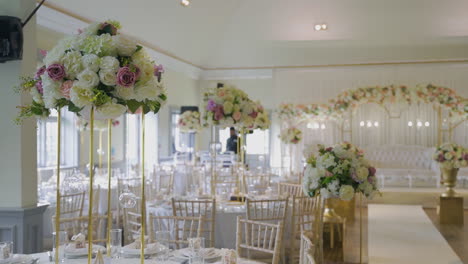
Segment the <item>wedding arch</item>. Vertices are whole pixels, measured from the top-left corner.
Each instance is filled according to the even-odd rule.
[[[360,106],[367,103],[376,103],[384,107],[394,103],[404,103],[410,105],[416,103],[431,103],[448,111],[450,119],[455,121],[468,120],[468,99],[458,95],[453,89],[429,84],[427,85],[420,85],[413,87],[409,87],[402,85],[376,86],[348,90],[341,93],[335,98],[331,99],[326,103],[318,104],[294,104],[288,103],[280,105],[278,112],[279,118],[283,120],[294,120],[294,122],[299,122],[305,119],[315,118],[319,118],[340,120],[347,112],[356,110]]]
[[[324,103],[302,104],[285,103],[281,105],[277,111],[278,116],[281,121],[282,134],[290,128],[295,128],[301,132],[301,141],[292,145],[283,141],[281,149],[283,157],[294,158],[294,170],[300,170],[301,157],[307,146],[311,146],[317,143],[331,144],[341,141],[348,141],[358,144],[373,144],[377,143],[390,144],[404,144],[432,146],[452,139],[452,133],[457,126],[468,120],[468,100],[449,88],[429,84],[410,87],[402,85],[375,86],[346,90]],[[405,135],[405,133],[390,133],[394,129],[407,131],[410,135],[404,140],[397,135]],[[373,112],[374,116],[381,118],[368,119],[362,117],[361,113]],[[373,137],[379,137],[380,142],[369,140]],[[416,116],[427,117],[427,119],[416,120]],[[418,139],[427,135],[427,141]],[[412,123],[408,122],[408,116],[412,116]],[[374,129],[377,125],[381,129]],[[291,163],[288,159],[285,164]]]

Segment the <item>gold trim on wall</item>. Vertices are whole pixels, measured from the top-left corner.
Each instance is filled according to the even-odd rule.
[[[384,62],[376,62],[354,63],[330,64],[306,65],[290,65],[268,66],[262,66],[250,67],[246,66],[230,67],[208,67],[202,66],[180,57],[166,50],[165,50],[154,44],[139,38],[135,38],[139,43],[151,49],[178,61],[182,62],[206,71],[221,70],[263,70],[286,69],[296,69],[319,68],[346,67],[369,66],[399,65],[408,65],[431,64],[463,63],[468,63],[468,59],[438,60],[416,61],[406,61]],[[93,20],[48,2],[45,2],[43,5],[58,12],[76,19],[86,23],[92,23]],[[40,0],[36,1],[40,3]]]

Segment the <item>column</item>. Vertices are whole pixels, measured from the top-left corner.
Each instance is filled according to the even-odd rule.
[[[27,120],[21,125],[16,125],[13,121],[17,114],[16,106],[28,103],[30,99],[28,95],[17,95],[12,88],[18,84],[20,76],[32,74],[37,66],[36,33],[36,21],[34,17],[23,30],[24,34],[23,59],[0,64],[0,89],[1,93],[0,100],[0,176],[0,241],[9,240],[13,241],[15,245],[15,253],[28,253],[34,251],[42,250],[42,216],[45,206],[37,206],[37,191],[36,124],[35,120]],[[23,21],[35,7],[35,0],[0,0],[0,15],[19,17]]]

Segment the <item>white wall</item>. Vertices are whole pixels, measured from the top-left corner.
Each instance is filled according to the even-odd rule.
[[[23,58],[21,61],[12,61],[0,64],[0,125],[1,129],[0,144],[0,168],[2,168],[0,175],[0,207],[31,207],[36,205],[37,201],[37,186],[29,183],[37,181],[36,162],[36,145],[35,122],[31,120],[25,121],[23,125],[19,126],[15,125],[13,121],[17,114],[17,106],[30,102],[30,98],[26,95],[22,96],[15,94],[12,88],[19,84],[19,76],[30,74],[35,70],[36,62],[36,42],[34,41],[36,32],[36,22],[34,17],[24,29],[24,35]],[[35,1],[29,0],[14,1],[6,0],[0,0],[0,15],[7,15],[25,18],[35,5]]]

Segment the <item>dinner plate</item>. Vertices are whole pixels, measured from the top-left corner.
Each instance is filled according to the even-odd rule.
[[[213,260],[221,257],[221,250],[214,248],[206,248],[201,250],[202,257],[207,261]],[[193,253],[189,248],[184,248],[186,249],[177,250],[173,252],[174,257],[180,259],[188,259],[191,257]]]
[[[76,245],[74,244],[70,244],[66,246],[65,251],[65,256],[68,258],[78,258],[83,257],[88,255],[88,249],[87,247],[83,248],[75,248]],[[98,245],[93,245],[93,253],[94,253],[100,250],[103,254],[106,250],[106,248],[102,246]]]
[[[140,256],[141,252],[141,250],[137,248],[137,244],[139,244],[139,242],[137,243],[132,243],[123,247],[122,248],[122,254],[127,257],[135,257]],[[147,244],[146,247],[144,254],[147,255],[152,255],[157,254],[162,251],[166,249],[167,249],[167,247],[158,243],[150,243],[152,244]]]

